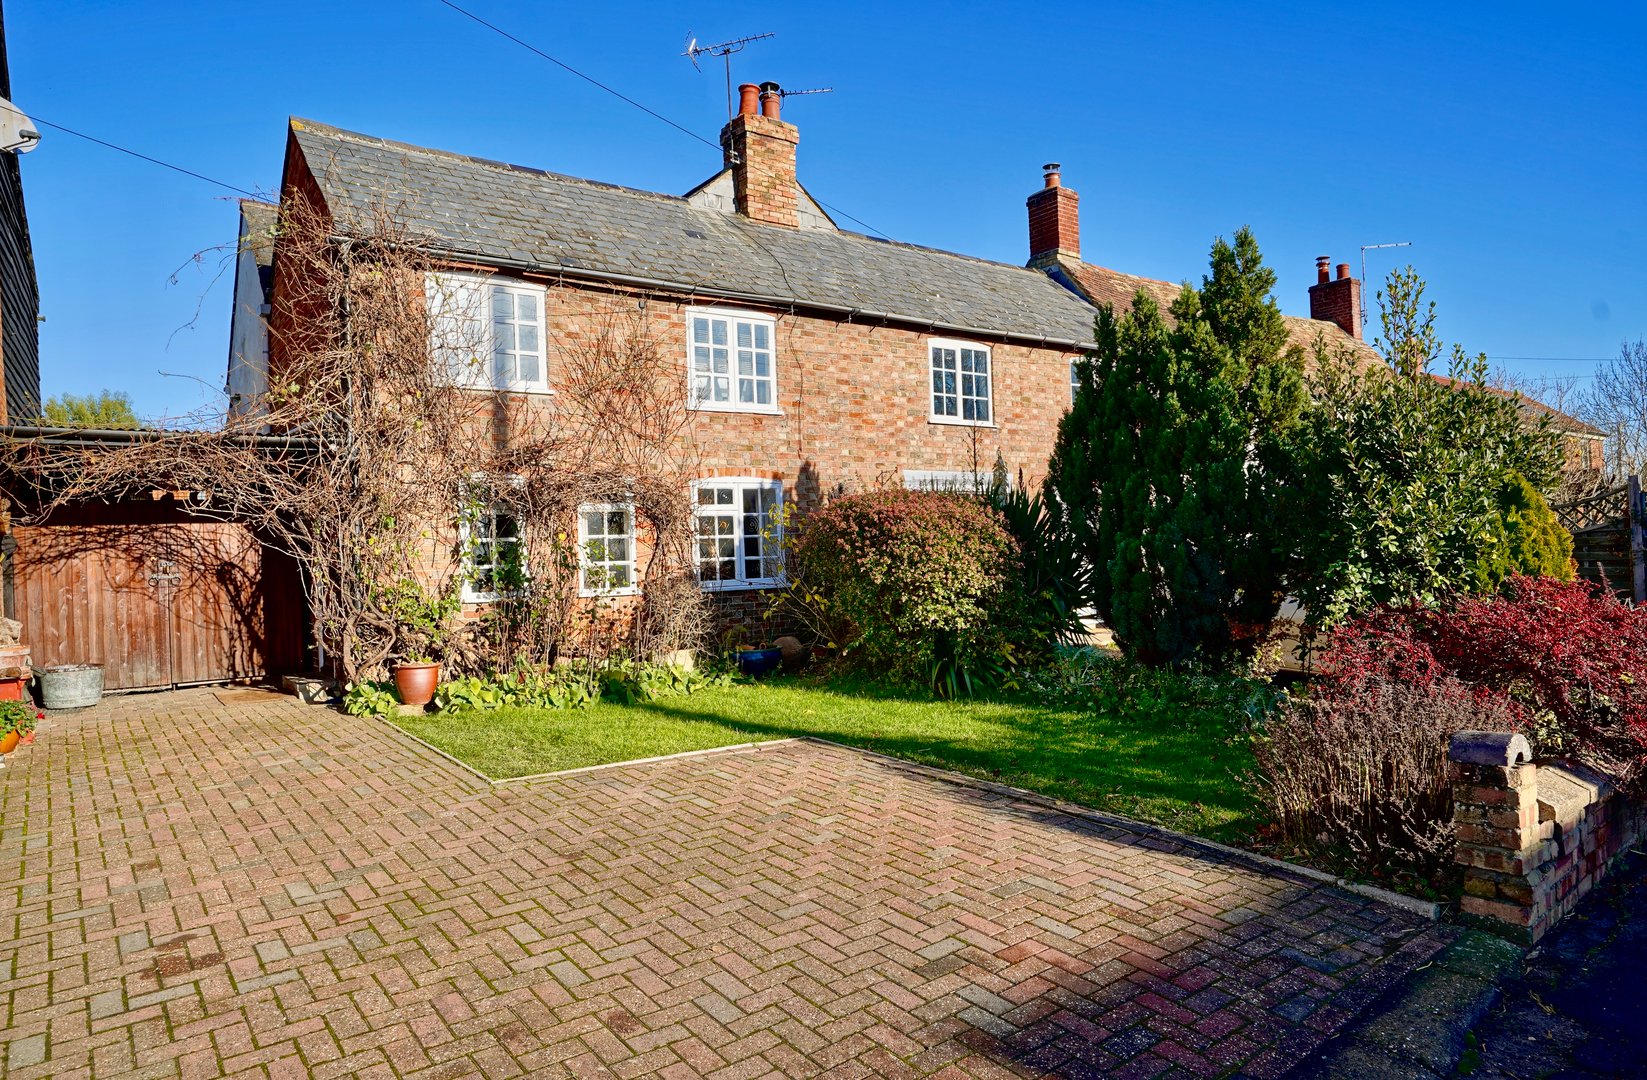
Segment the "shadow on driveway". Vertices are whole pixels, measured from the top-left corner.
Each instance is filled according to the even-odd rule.
[[[1632,853],[1614,876],[1590,897],[1528,956],[1524,978],[1504,987],[1503,1000],[1476,1031],[1476,1048],[1466,1054],[1460,1070],[1476,1078],[1520,1080],[1549,1077],[1592,1078],[1647,1077],[1647,855]]]

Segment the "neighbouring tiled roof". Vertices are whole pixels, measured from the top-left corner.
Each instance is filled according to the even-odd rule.
[[[1123,273],[1089,263],[1060,259],[1056,265],[1058,270],[1074,282],[1081,292],[1097,304],[1109,304],[1120,310],[1129,309],[1138,292],[1142,291],[1157,302],[1169,322],[1172,318],[1168,310],[1180,292],[1182,285]],[[1301,347],[1307,358],[1314,358],[1318,340],[1324,340],[1329,349],[1347,349],[1362,368],[1373,364],[1384,365],[1383,359],[1370,345],[1345,333],[1335,322],[1283,315],[1291,342]]]
[[[1564,434],[1597,438],[1606,438],[1605,432],[1581,420],[1534,399],[1522,392],[1489,386],[1487,390],[1500,396],[1517,400],[1524,419],[1535,423],[1542,418],[1548,418],[1553,429]],[[1448,386],[1457,386],[1459,381],[1450,377],[1432,374],[1431,377]]]
[[[812,308],[862,313],[863,317],[1066,345],[1092,341],[1093,310],[1078,297],[1037,270],[838,231],[786,229],[752,222],[741,216],[690,204],[682,197],[632,190],[537,170],[382,140],[295,118],[291,132],[340,227],[363,222],[368,211],[385,206],[425,233],[443,253],[479,262],[610,279],[641,279],[678,288]]]

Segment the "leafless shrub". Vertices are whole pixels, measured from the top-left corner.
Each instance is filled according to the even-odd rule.
[[[1442,680],[1429,688],[1379,679],[1328,697],[1292,699],[1269,720],[1263,736],[1255,741],[1257,772],[1251,782],[1286,848],[1317,853],[1354,871],[1384,877],[1412,875],[1427,879],[1449,872],[1454,844],[1447,751],[1451,735],[1463,729],[1510,730],[1517,719],[1506,705],[1481,699],[1462,683]]]

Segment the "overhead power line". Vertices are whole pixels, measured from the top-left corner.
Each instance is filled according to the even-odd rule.
[[[1524,361],[1565,362],[1592,362],[1597,363],[1610,362],[1618,357],[1558,357],[1536,356],[1508,356],[1491,355],[1490,359],[1501,360]]]
[[[256,193],[195,171],[56,123],[42,119],[37,116],[30,116],[34,122],[64,133],[182,174],[255,199],[261,197]]]
[[[441,4],[533,53],[594,86],[713,149],[720,150],[719,144],[641,103],[605,83],[561,60],[450,0],[438,0]],[[847,212],[817,199],[819,205],[859,225],[867,231],[888,239],[886,234]]]
[[[455,3],[450,0],[439,0],[442,4],[556,65],[566,71],[631,105],[687,135],[718,150],[717,144],[635,100],[606,84],[562,61]]]

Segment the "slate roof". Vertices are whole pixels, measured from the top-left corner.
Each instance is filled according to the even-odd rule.
[[[1084,301],[1040,271],[841,231],[795,230],[754,223],[741,216],[690,204],[682,197],[633,190],[519,166],[398,143],[293,118],[290,131],[338,224],[345,229],[374,207],[386,205],[426,234],[443,253],[485,264],[612,280],[629,280],[783,306],[859,313],[866,321],[886,319],[947,330],[1078,347],[1092,341],[1093,311]]]

